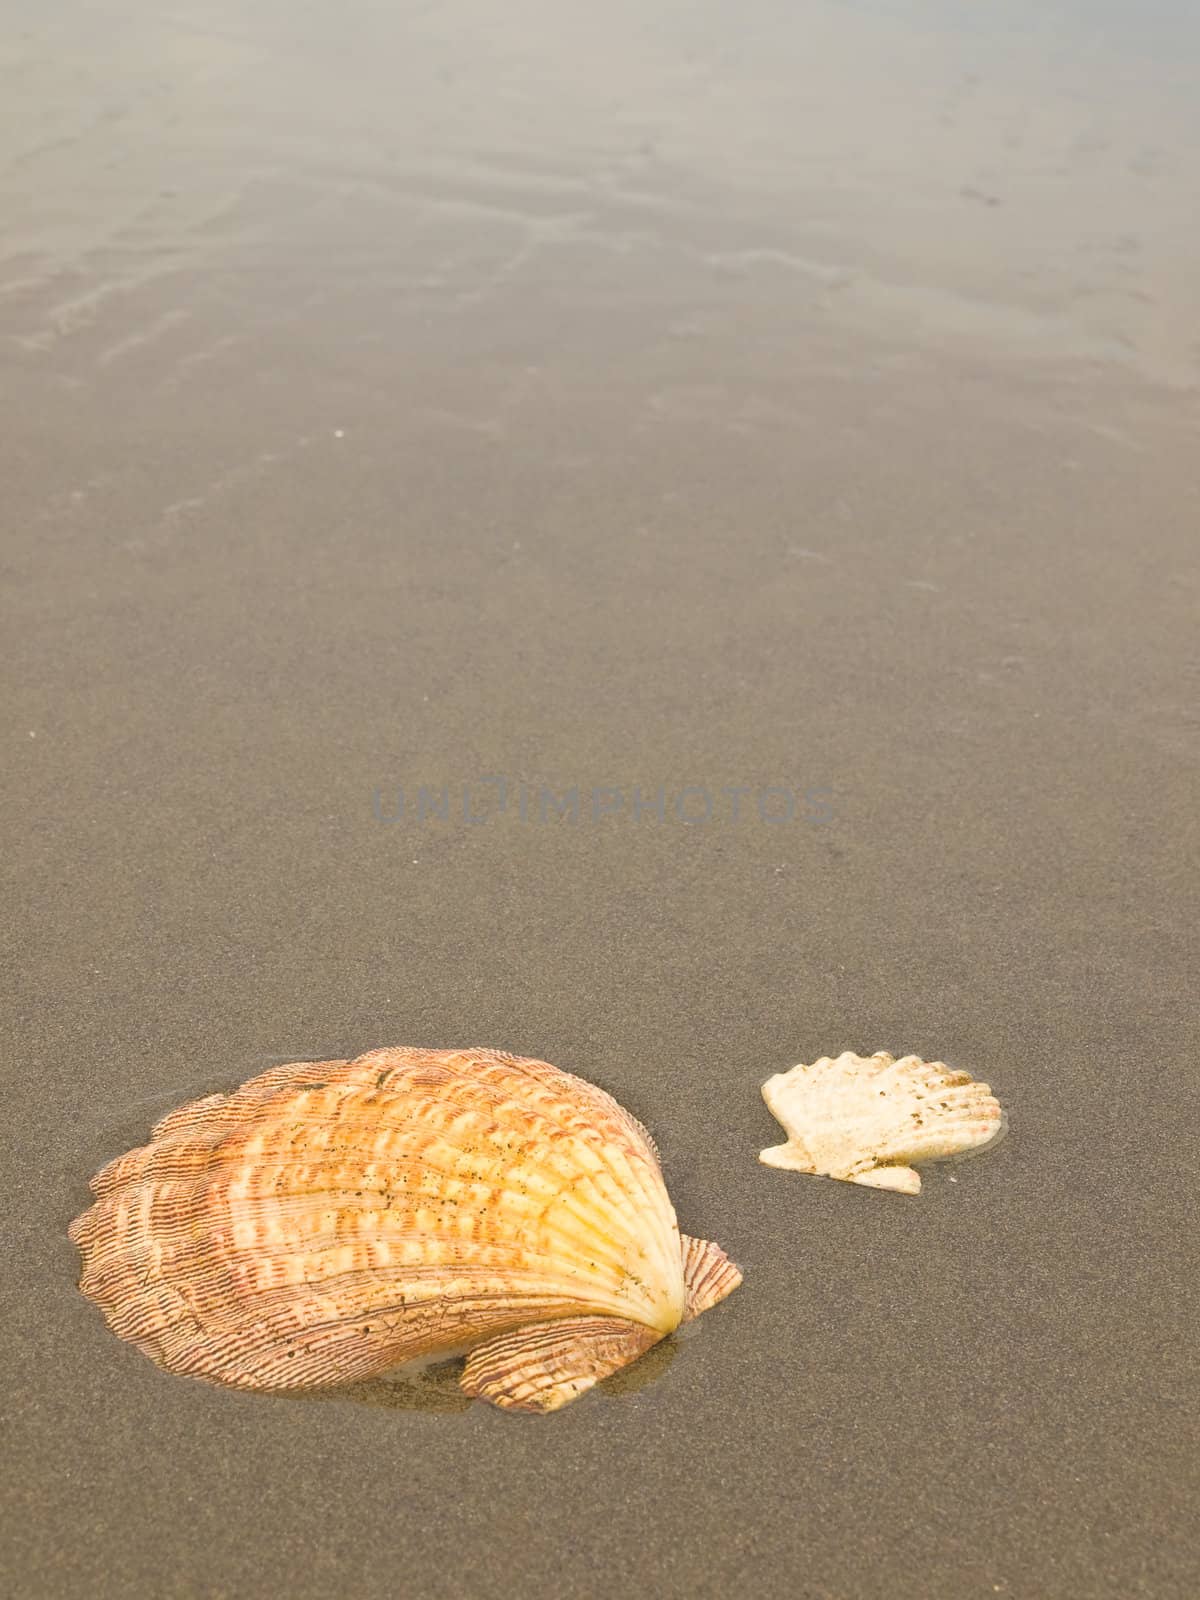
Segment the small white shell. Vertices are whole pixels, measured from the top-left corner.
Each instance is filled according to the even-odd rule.
[[[848,1052],[773,1076],[762,1086],[764,1101],[789,1135],[788,1143],[763,1150],[759,1159],[767,1165],[913,1194],[920,1192],[921,1180],[911,1164],[976,1150],[996,1140],[1004,1130],[1003,1110],[986,1085],[939,1062],[926,1062],[911,1054],[897,1060],[882,1050],[867,1058]]]

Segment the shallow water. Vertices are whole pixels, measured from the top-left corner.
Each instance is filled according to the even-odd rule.
[[[7,736],[3,983],[8,997],[6,1563],[21,1596],[600,1596],[622,1591],[886,1600],[1008,1596],[1174,1600],[1197,1592],[1195,1020],[1200,520],[1200,13],[1186,4],[1011,4],[982,19],[946,3],[678,4],[343,5],[14,1],[0,52],[0,387]],[[488,1044],[543,1056],[609,1087],[654,1131],[683,1227],[722,1242],[746,1284],[642,1374],[544,1420],[456,1406],[440,1375],[398,1393],[289,1403],[172,1379],[111,1337],[77,1290],[66,1224],[86,1201],[86,1177],[174,1105],[287,1059],[345,1055],[385,1043]],[[975,1162],[929,1169],[916,1201],[766,1170],[755,1154],[779,1135],[757,1092],[771,1072],[840,1048],[914,1050],[986,1077],[1010,1110],[1011,1136]]]

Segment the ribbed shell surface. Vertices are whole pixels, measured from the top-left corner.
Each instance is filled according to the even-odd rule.
[[[290,1388],[342,1382],[543,1319],[588,1314],[622,1318],[666,1335],[682,1320],[684,1295],[680,1237],[652,1142],[641,1126],[605,1092],[542,1061],[486,1050],[385,1049],[347,1060],[271,1068],[231,1094],[210,1096],[174,1111],[155,1126],[151,1143],[113,1161],[92,1181],[97,1200],[70,1230],[85,1259],[80,1288],[100,1305],[112,1329],[169,1369],[248,1388]]]

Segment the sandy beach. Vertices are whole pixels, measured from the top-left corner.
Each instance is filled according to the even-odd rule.
[[[1200,741],[1200,15],[1185,5],[1016,3],[973,23],[943,2],[714,6],[455,1],[417,6],[19,1],[0,50],[0,555],[5,647],[2,915],[5,1045],[4,1588],[21,1599],[596,1600],[624,1593],[779,1600],[1184,1600],[1200,1592],[1196,1031]],[[720,1241],[746,1274],[736,1295],[637,1367],[553,1418],[520,1418],[461,1401],[446,1373],[309,1400],[236,1394],[165,1374],[104,1329],[65,1233],[94,1172],[175,1105],[287,1060],[352,1055],[383,1044],[485,1045],[543,1057],[606,1087],[653,1130],[682,1228]],[[791,1063],[846,1049],[923,1053],[986,1078],[1010,1113],[1006,1141],[973,1161],[930,1168],[915,1200],[763,1168],[756,1153],[779,1137],[758,1086]]]

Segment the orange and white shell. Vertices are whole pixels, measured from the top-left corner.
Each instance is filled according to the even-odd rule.
[[[462,1387],[502,1406],[554,1410],[729,1293],[741,1277],[717,1246],[680,1235],[652,1141],[640,1124],[603,1090],[541,1061],[490,1050],[379,1049],[349,1061],[297,1063],[270,1069],[232,1093],[199,1099],[159,1121],[148,1144],[113,1161],[92,1180],[97,1200],[70,1228],[85,1261],[80,1288],[100,1306],[111,1328],[169,1370],[260,1391],[340,1384],[425,1357],[470,1349]]]
[[[864,1186],[917,1194],[922,1184],[914,1164],[978,1150],[995,1141],[1004,1130],[1003,1110],[986,1083],[975,1082],[967,1073],[911,1055],[896,1059],[882,1050],[866,1058],[850,1052],[800,1065],[769,1079],[762,1087],[763,1099],[789,1135],[787,1143],[762,1150],[759,1160],[770,1166],[849,1181]]]

